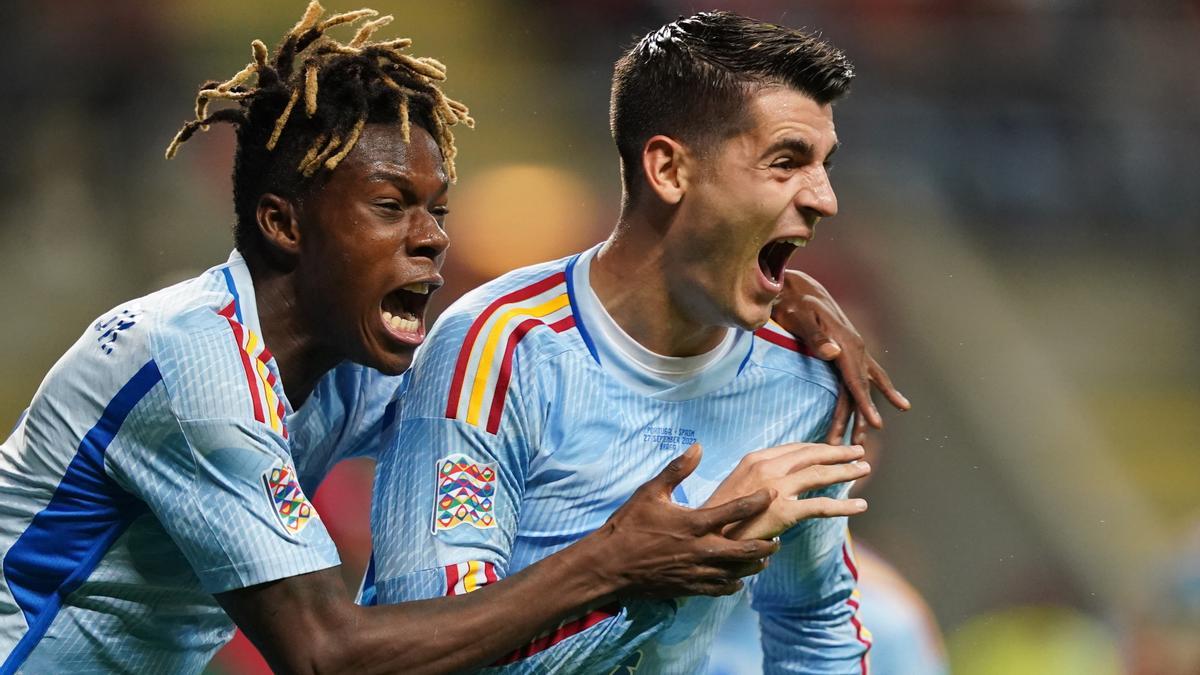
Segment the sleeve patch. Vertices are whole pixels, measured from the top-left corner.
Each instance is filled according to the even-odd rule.
[[[495,508],[497,467],[495,463],[482,463],[458,452],[438,459],[435,464],[436,478],[435,501],[433,513],[433,532],[447,531],[464,524],[479,529],[496,528]]]
[[[292,465],[289,464],[268,469],[261,477],[273,510],[285,532],[292,536],[298,536],[309,523],[311,519],[317,515],[315,510],[303,492],[297,480],[296,473]]]

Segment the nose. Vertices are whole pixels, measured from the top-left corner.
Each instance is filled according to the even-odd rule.
[[[837,198],[831,184],[827,170],[823,167],[813,167],[808,178],[796,194],[795,201],[797,207],[805,214],[806,218],[815,222],[816,218],[836,216],[838,209]]]
[[[408,232],[407,247],[410,257],[424,257],[436,262],[442,257],[450,244],[448,235],[433,215],[425,210],[417,217],[413,227]]]

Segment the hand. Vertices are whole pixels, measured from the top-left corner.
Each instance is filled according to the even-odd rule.
[[[584,539],[595,539],[602,554],[597,556],[598,573],[623,596],[674,597],[689,595],[727,596],[743,587],[739,577],[755,574],[765,568],[765,559],[778,550],[778,544],[770,541],[735,541],[722,534],[726,526],[762,515],[774,497],[764,489],[745,490],[726,503],[711,507],[691,509],[673,504],[669,499],[673,491],[698,465],[702,453],[699,444],[694,444],[682,455],[674,460],[655,478],[641,486],[625,504],[613,514],[601,528]]]
[[[882,430],[883,420],[871,397],[871,387],[878,389],[894,407],[902,411],[910,410],[912,404],[896,389],[887,373],[867,350],[862,337],[826,289],[812,277],[796,270],[786,270],[784,290],[780,301],[773,310],[773,318],[786,330],[796,336],[814,355],[823,360],[834,361],[841,374],[842,382],[833,420],[825,442],[832,444],[842,443],[851,414],[857,411],[852,443],[861,444],[865,439],[868,426]]]
[[[827,497],[799,498],[804,493],[866,476],[871,468],[862,458],[864,449],[860,446],[851,446],[796,443],[764,449],[746,455],[718,487],[709,500],[718,502],[756,490],[770,488],[777,496],[766,511],[726,529],[725,535],[739,539],[764,539],[778,536],[803,520],[818,517],[848,516],[864,512],[868,506],[864,499],[836,499]]]

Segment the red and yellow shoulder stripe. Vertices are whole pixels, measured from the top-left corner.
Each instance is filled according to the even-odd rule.
[[[274,389],[277,378],[267,365],[273,357],[259,336],[253,331],[239,322],[236,315],[236,301],[232,301],[218,312],[231,326],[242,364],[246,381],[253,407],[254,419],[267,425],[286,439],[288,435],[285,418],[285,407]]]
[[[520,340],[534,328],[543,325],[559,333],[574,327],[575,323],[569,300],[565,274],[558,272],[498,298],[476,317],[468,330],[456,362],[446,409],[446,417],[461,420],[495,434],[498,430],[511,375],[513,355]]]
[[[813,356],[806,346],[780,325],[773,320],[769,320],[765,325],[754,332],[755,336],[777,346],[808,356]]]

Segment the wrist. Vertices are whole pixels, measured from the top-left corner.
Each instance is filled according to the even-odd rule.
[[[552,558],[559,558],[558,583],[554,586],[555,592],[574,599],[574,604],[585,603],[589,605],[605,604],[616,599],[626,587],[627,583],[615,563],[618,559],[618,553],[609,543],[610,525],[606,524],[598,530],[584,537]]]

